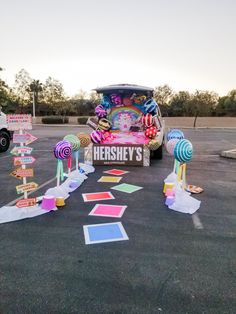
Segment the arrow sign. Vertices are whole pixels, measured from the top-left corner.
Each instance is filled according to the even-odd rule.
[[[18,156],[19,154],[23,154],[30,155],[32,153],[33,149],[33,148],[25,146],[21,147],[19,147],[16,146],[9,152],[13,155]]]
[[[38,186],[38,184],[34,182],[30,182],[28,183],[16,186],[16,188],[17,194],[21,194],[22,193],[31,191],[35,190]]]
[[[34,175],[34,170],[31,168],[24,169],[20,168],[16,169],[16,175],[20,177],[33,177]]]
[[[14,157],[14,165],[17,166],[30,164],[34,163],[36,159],[32,156],[23,156],[19,157]]]
[[[16,206],[19,208],[27,207],[36,205],[36,198],[31,198],[27,199],[24,199],[17,201]]]
[[[13,143],[26,143],[24,144],[28,145],[38,139],[36,138],[38,137],[35,137],[31,134],[30,133],[22,134],[15,134],[14,132],[13,139]]]
[[[16,178],[21,180],[23,178],[17,174],[17,171],[18,169],[15,170],[10,173],[10,176],[12,176]],[[21,169],[20,167],[19,169]]]

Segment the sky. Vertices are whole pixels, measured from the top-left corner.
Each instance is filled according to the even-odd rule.
[[[43,83],[48,76],[59,80],[63,85],[68,96],[73,96],[81,89],[88,92],[99,86],[121,83],[137,84],[154,87],[166,84],[172,87],[175,91],[186,90],[193,92],[197,89],[214,91],[223,96],[236,87],[236,1],[232,0],[85,0],[43,0],[39,1],[31,0],[0,0],[0,24],[1,34],[0,57],[0,67],[4,68],[1,77],[12,87],[16,73],[23,68],[28,71],[32,79],[40,79]]]

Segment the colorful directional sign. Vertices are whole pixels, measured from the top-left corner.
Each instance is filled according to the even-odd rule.
[[[22,156],[20,157],[14,157],[14,164],[15,166],[24,165],[30,164],[34,163],[36,159],[32,156]]]
[[[12,176],[20,180],[22,180],[22,177],[17,174],[17,171],[18,169],[15,170],[10,173],[10,176]]]
[[[36,198],[27,198],[29,199],[24,199],[17,201],[16,206],[19,208],[27,207],[36,205]]]
[[[32,168],[28,168],[24,169],[20,168],[16,170],[17,177],[18,176],[23,178],[24,177],[33,177],[34,175],[34,170]]]
[[[16,131],[22,129],[27,130],[31,130],[32,128],[32,116],[29,114],[10,114],[6,116],[7,121],[8,129],[12,131]]]
[[[28,183],[16,186],[16,188],[17,194],[21,194],[22,193],[31,191],[35,190],[38,186],[38,184],[34,182],[30,182]]]
[[[9,152],[13,155],[18,156],[19,154],[23,154],[30,155],[32,153],[33,149],[33,148],[26,146],[21,146],[23,147],[19,146],[19,147],[16,146]]]
[[[36,137],[29,133],[21,134],[14,133],[13,138],[13,143],[26,143],[24,144],[28,145],[38,139],[36,138],[38,137]]]

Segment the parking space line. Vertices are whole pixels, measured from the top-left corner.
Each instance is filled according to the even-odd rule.
[[[4,158],[8,158],[12,156],[10,155],[5,155],[7,156],[2,156],[1,155],[0,160]]]
[[[193,213],[195,214],[192,214],[192,218],[193,224],[195,229],[204,229],[203,225],[197,213]]]

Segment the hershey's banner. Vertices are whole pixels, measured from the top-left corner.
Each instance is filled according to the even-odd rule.
[[[139,166],[143,166],[143,145],[131,144],[130,145],[126,144],[115,144],[111,145],[107,144],[102,144],[98,145],[94,144],[93,147],[93,165],[124,165]]]

